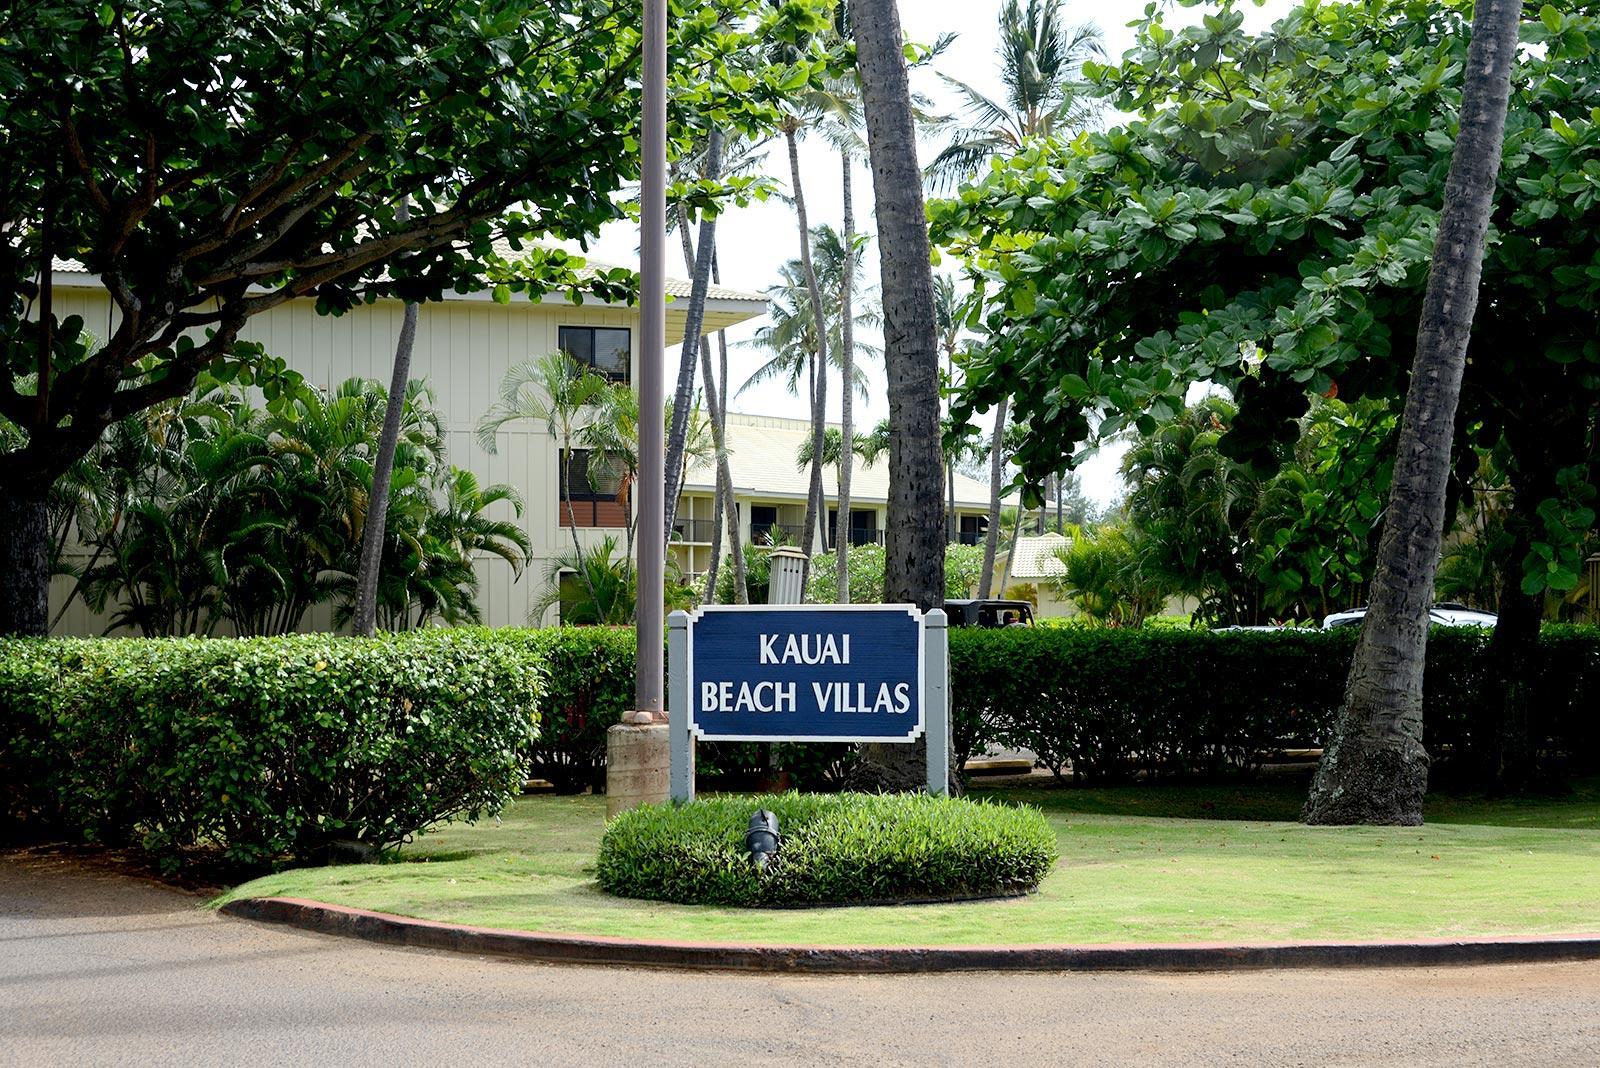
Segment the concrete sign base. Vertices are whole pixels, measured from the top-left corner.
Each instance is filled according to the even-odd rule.
[[[670,769],[668,729],[664,723],[645,725],[618,724],[607,731],[606,804],[607,819],[641,804],[664,802],[670,798],[669,781]]]

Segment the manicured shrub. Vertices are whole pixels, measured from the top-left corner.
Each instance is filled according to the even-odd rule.
[[[1057,775],[1069,765],[1080,778],[1120,778],[1134,774],[1213,775],[1251,769],[1260,754],[1284,748],[1321,746],[1330,739],[1358,633],[1352,629],[1261,632],[1042,627],[950,631],[953,747],[961,759],[992,743],[1031,749]],[[1546,767],[1594,768],[1600,760],[1600,632],[1552,626],[1542,636],[1531,732]],[[1490,632],[1472,628],[1440,628],[1430,636],[1425,683],[1425,742],[1438,761],[1459,771],[1470,769],[1475,727],[1495,719],[1486,681]]]
[[[286,854],[312,858],[335,842],[350,840],[372,849],[390,846],[435,823],[493,813],[517,792],[545,677],[539,649],[480,630],[427,630],[368,640],[307,635],[260,639],[11,640],[0,643],[0,737],[7,738],[0,778],[21,777],[34,793],[20,804],[95,842],[139,844],[171,865],[195,846],[211,848],[236,865],[264,865]]]
[[[1025,893],[1037,887],[1058,855],[1055,834],[1037,809],[916,794],[790,794],[761,797],[717,797],[682,806],[645,806],[621,814],[609,824],[601,843],[596,871],[601,888],[621,896],[691,904],[781,906],[938,900]],[[757,871],[748,861],[744,840],[751,815],[762,807],[777,815],[783,845],[764,871]]]
[[[547,678],[540,706],[539,735],[529,748],[528,774],[551,782],[559,793],[579,793],[587,787],[603,790],[606,733],[633,703],[635,683],[635,637],[632,627],[564,627],[533,631],[501,631],[497,634],[530,650],[546,664]]]

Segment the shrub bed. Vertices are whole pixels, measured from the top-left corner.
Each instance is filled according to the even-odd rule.
[[[545,677],[539,647],[476,630],[425,630],[369,640],[308,635],[258,639],[95,639],[7,640],[0,644],[0,779],[11,784],[3,796],[11,821],[43,822],[96,843],[140,845],[173,866],[195,846],[218,850],[225,861],[244,866],[263,866],[289,853],[306,859],[343,840],[371,849],[390,846],[437,822],[492,813],[517,793]]]
[[[761,907],[944,900],[1026,893],[1036,888],[1058,855],[1055,836],[1044,816],[1033,808],[923,795],[789,794],[760,797],[718,797],[682,806],[644,806],[619,815],[608,825],[600,845],[596,871],[601,888],[620,896],[680,903]],[[764,806],[778,817],[782,846],[763,872],[748,861],[743,840],[752,814]]]
[[[497,631],[507,641],[524,647],[546,665],[546,681],[540,706],[539,733],[529,749],[528,774],[548,781],[561,793],[578,793],[586,788],[603,789],[607,729],[616,724],[633,702],[635,685],[635,640],[633,628],[596,626]]]
[[[1123,630],[1077,625],[989,630],[956,627],[950,631],[953,749],[961,762],[992,744],[1032,749],[1056,773],[1071,765],[1083,778],[1122,779],[1134,774],[1213,776],[1251,771],[1259,754],[1283,748],[1322,746],[1333,727],[1357,634],[1354,629],[1217,632],[1165,626]],[[605,733],[633,700],[633,634],[628,628],[559,628],[547,631],[501,632],[541,650],[549,665],[550,678],[532,770],[566,792],[603,786]],[[1548,770],[1593,770],[1600,762],[1600,633],[1595,629],[1561,626],[1543,632],[1534,744]],[[1485,685],[1488,631],[1455,628],[1437,630],[1431,639],[1426,683],[1425,737],[1445,773],[1464,774],[1474,741],[1474,727],[1494,719]],[[804,789],[835,789],[855,755],[849,746],[771,746],[771,762]],[[769,748],[743,743],[709,743],[698,749],[701,769],[735,774],[765,769]]]
[[[1357,637],[1355,629],[1266,632],[1021,628],[983,631],[957,628],[950,631],[953,747],[961,759],[992,743],[1031,749],[1057,774],[1068,764],[1080,778],[1118,778],[1134,774],[1213,775],[1252,767],[1258,754],[1284,748],[1322,746],[1330,738]],[[1547,770],[1588,770],[1600,765],[1600,634],[1590,628],[1550,627],[1543,633],[1530,732]],[[1488,630],[1444,627],[1431,634],[1424,685],[1426,745],[1447,764],[1473,752],[1475,729],[1496,719],[1486,681]],[[1467,773],[1470,760],[1456,760],[1454,773]]]

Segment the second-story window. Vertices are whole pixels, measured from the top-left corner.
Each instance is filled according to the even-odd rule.
[[[589,450],[576,449],[562,455],[565,499],[557,501],[559,511],[558,522],[560,526],[623,528],[628,524],[627,510],[621,498],[621,481],[615,466],[602,454],[597,455]]]
[[[558,331],[558,341],[560,349],[578,362],[590,368],[610,381],[625,383],[630,381],[631,347],[630,329],[620,328],[561,326]]]

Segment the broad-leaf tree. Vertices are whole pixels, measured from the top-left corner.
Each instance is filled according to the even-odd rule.
[[[1460,117],[1471,30],[1466,4],[1389,2],[1359,5],[1320,3],[1297,8],[1266,33],[1250,36],[1231,2],[1182,31],[1149,18],[1122,66],[1085,71],[1131,120],[1121,127],[1027,150],[954,199],[932,205],[935,233],[970,256],[988,290],[997,339],[969,364],[957,412],[985,409],[1006,394],[1032,429],[1016,459],[1035,486],[1102,423],[1104,433],[1168,422],[1195,380],[1227,385],[1242,406],[1224,441],[1232,456],[1259,462],[1296,434],[1297,421],[1318,394],[1395,402],[1406,393]],[[1594,17],[1546,7],[1521,29],[1483,263],[1483,298],[1473,323],[1454,429],[1455,489],[1464,492],[1485,448],[1502,457],[1514,502],[1506,526],[1523,569],[1502,591],[1493,655],[1505,697],[1499,722],[1482,725],[1485,737],[1519,738],[1542,598],[1578,583],[1584,533],[1593,527],[1600,347],[1592,328],[1600,302],[1600,188],[1592,180],[1600,153],[1600,26]],[[1510,751],[1504,775],[1528,765]]]
[[[333,313],[379,297],[429,301],[452,289],[483,289],[490,274],[498,297],[563,289],[621,296],[630,277],[578,277],[567,255],[526,249],[530,239],[582,239],[624,212],[614,195],[635,176],[640,12],[637,0],[492,0],[466,4],[381,0],[151,0],[143,3],[45,0],[8,6],[0,19],[0,264],[7,292],[0,313],[0,416],[20,429],[21,444],[0,454],[0,632],[44,630],[46,501],[49,486],[121,418],[186,393],[202,369],[252,364],[256,351],[240,341],[250,317],[302,297]],[[793,37],[823,16],[809,0],[771,6],[752,0],[674,3],[671,64],[676,135],[688,143],[698,116],[714,115],[723,127],[765,126],[790,79],[809,77],[809,69],[779,70],[756,45]],[[110,335],[90,345],[78,319],[57,316],[50,282],[54,262],[76,259],[101,280],[116,312]],[[496,261],[496,237],[522,251],[515,265]],[[281,401],[289,389],[256,376]]]

